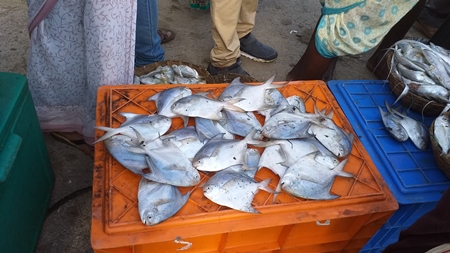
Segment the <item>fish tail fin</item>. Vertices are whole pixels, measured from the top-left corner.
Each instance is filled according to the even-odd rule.
[[[192,191],[191,190],[189,191],[182,196],[182,199],[183,203],[186,203],[188,200],[190,196]]]
[[[246,137],[244,139],[247,143],[248,144],[254,145],[258,147],[265,147],[264,141],[260,140],[258,140],[254,138],[256,133],[260,132],[260,130],[253,129],[250,133],[248,133]]]
[[[187,127],[189,121],[189,117],[187,116],[180,116],[180,117],[183,121],[184,128],[185,127]]]
[[[259,189],[263,190],[270,193],[275,193],[275,191],[270,188],[269,185],[269,184],[271,180],[271,178],[267,178],[269,179],[266,179],[260,182]]]
[[[343,169],[345,166],[348,160],[348,159],[349,158],[345,159],[341,162],[340,162],[338,166],[337,166],[333,169],[336,173],[338,175],[344,177],[350,177],[348,178],[354,177],[354,175],[350,173],[343,171]]]
[[[287,81],[282,83],[273,83],[276,76],[277,75],[274,75],[271,77],[261,85],[267,86],[267,88],[280,88],[282,86],[286,85],[288,82]]]
[[[102,126],[95,126],[95,128],[106,132],[104,135],[97,140],[92,143],[94,144],[103,141],[108,138],[117,134],[121,133],[121,129],[119,128],[114,128]]]
[[[260,85],[267,86],[273,88],[275,88],[271,86],[274,86],[273,82],[275,78],[276,75],[274,75],[267,80]]]
[[[403,91],[401,93],[394,102],[393,105],[395,104],[406,95],[409,91],[409,87],[408,82],[405,82],[405,79],[402,77],[404,85],[405,85]]]
[[[446,113],[449,109],[450,111],[450,103],[447,103],[446,105],[439,115],[443,115],[445,111]]]
[[[224,102],[225,104],[224,109],[226,109],[239,112],[245,112],[245,110],[240,107],[239,107],[235,105],[234,104],[239,102],[245,100],[244,98],[233,98]]]
[[[281,186],[281,177],[280,180],[278,183],[274,193],[273,192],[273,196],[272,203],[275,203],[277,197],[281,192],[282,191]]]

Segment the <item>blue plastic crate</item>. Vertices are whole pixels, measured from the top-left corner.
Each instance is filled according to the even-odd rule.
[[[399,142],[393,138],[385,128],[382,121],[378,106],[385,110],[385,100],[391,106],[396,98],[390,91],[388,82],[378,80],[339,80],[327,82],[329,87],[370,156],[399,204],[399,208],[363,248],[360,252],[380,252],[388,245],[397,241],[400,231],[406,229],[420,217],[434,208],[445,190],[450,187],[450,181],[437,166],[432,152],[431,145],[424,151],[417,149],[411,141]],[[435,117],[423,116],[419,113],[410,110],[406,113],[411,117],[424,122],[429,127]]]

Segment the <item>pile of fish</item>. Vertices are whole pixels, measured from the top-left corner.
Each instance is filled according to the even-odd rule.
[[[145,84],[149,85],[156,84],[205,84],[206,82],[205,77],[200,76],[197,70],[186,65],[177,65],[173,64],[175,65],[158,66],[155,70],[143,75],[139,76],[134,75],[134,84]]]
[[[406,86],[394,104],[403,97],[410,92],[433,101],[447,105],[444,111],[447,111],[450,107],[450,51],[434,44],[427,45],[418,41],[405,39],[397,42],[391,47],[392,52],[391,65],[391,72],[395,74]]]
[[[428,129],[426,125],[390,107],[385,100],[386,110],[388,111],[384,111],[380,106],[378,107],[380,112],[383,123],[388,131],[397,141],[402,142],[406,141],[410,139],[418,149],[422,150],[426,149],[430,140],[429,133]]]
[[[306,112],[304,102],[299,96],[284,97],[278,89],[286,85],[273,83],[274,76],[261,85],[251,85],[243,83],[237,78],[230,83],[217,98],[208,94],[194,93],[188,87],[178,86],[164,90],[147,99],[156,103],[157,114],[149,115],[122,113],[126,119],[119,128],[96,127],[107,132],[95,142],[103,141],[110,154],[126,168],[142,177],[138,192],[139,212],[143,223],[147,225],[158,224],[175,214],[188,200],[190,192],[182,195],[177,187],[199,186],[203,188],[204,196],[217,204],[245,212],[260,213],[251,204],[258,191],[263,190],[274,195],[274,200],[281,191],[300,198],[320,200],[334,199],[340,197],[329,192],[336,176],[354,177],[343,170],[353,146],[353,135],[347,133],[332,121],[333,114],[316,109],[310,113]],[[269,187],[270,178],[264,179],[260,182],[255,179],[255,173],[263,167],[272,171],[281,178],[275,190]],[[172,124],[172,118],[181,118],[185,121],[184,127],[168,132]],[[200,173],[210,175],[208,180],[200,185]],[[259,114],[265,117],[262,125],[255,116]],[[188,118],[194,118],[195,126],[188,126]]]

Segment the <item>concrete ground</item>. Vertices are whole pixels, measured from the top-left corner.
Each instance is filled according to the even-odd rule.
[[[92,184],[93,160],[78,149],[54,140],[48,133],[44,135],[56,179],[50,205],[56,208],[46,218],[38,244],[35,252],[47,252],[51,253],[92,252],[90,244],[91,200],[91,192],[89,188]],[[275,62],[266,64],[253,62],[247,59],[243,59],[243,66],[254,78],[263,81],[275,74],[277,82],[283,80],[287,73],[298,60],[305,49],[320,14],[320,8],[319,1],[313,0],[298,1],[294,0],[274,1],[260,0],[254,34],[263,42],[275,48],[279,54],[278,58]],[[159,17],[161,27],[172,29],[177,33],[175,40],[164,45],[167,60],[180,60],[206,67],[209,60],[209,52],[213,44],[210,32],[211,25],[209,12],[190,8],[187,0],[159,1],[160,8]],[[27,5],[25,0],[1,0],[0,5],[0,71],[7,72],[26,73],[29,40],[27,30]],[[374,75],[366,69],[365,63],[371,52],[358,56],[340,58],[335,72],[334,79],[376,79]],[[413,26],[408,35],[413,36],[422,36]],[[67,201],[60,201],[70,195]]]

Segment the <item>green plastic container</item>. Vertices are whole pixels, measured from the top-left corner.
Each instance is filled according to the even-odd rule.
[[[190,6],[190,7],[195,9],[196,8],[201,10],[205,10],[209,9],[210,5],[210,0],[189,0]]]
[[[19,74],[0,72],[0,252],[34,252],[46,214],[54,183],[54,176],[46,147],[29,90],[25,76]]]

